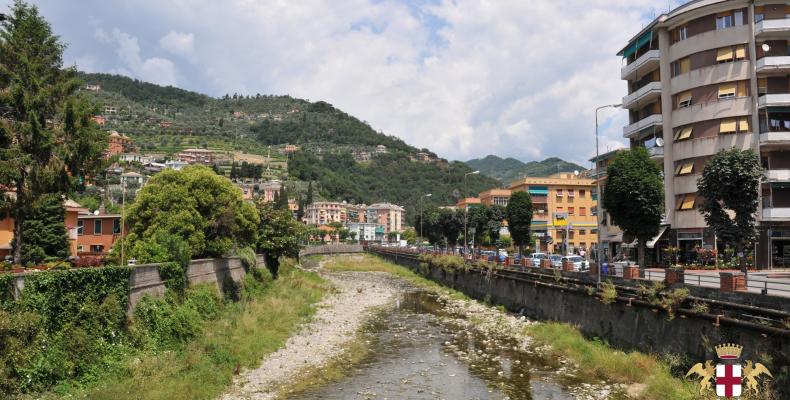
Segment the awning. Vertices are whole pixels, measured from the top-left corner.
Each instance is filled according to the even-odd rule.
[[[649,240],[647,241],[646,248],[653,248],[657,242],[663,235],[666,231],[670,225],[661,225],[658,234]],[[623,243],[623,246],[629,248],[633,247],[634,248],[638,246],[638,239],[634,239],[631,243]]]
[[[633,44],[634,45],[628,44],[630,45],[623,49],[622,54],[623,58],[627,58],[631,55],[635,53],[639,48],[646,44],[650,42],[652,38],[652,31],[648,31],[638,38]]]

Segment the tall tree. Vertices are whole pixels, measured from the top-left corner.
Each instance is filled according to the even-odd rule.
[[[489,215],[487,206],[481,205],[471,205],[468,210],[468,220],[467,225],[468,229],[474,228],[474,233],[470,232],[469,231],[470,237],[474,239],[472,245],[474,246],[482,241],[482,239],[486,232],[486,228],[488,224],[488,219]]]
[[[627,236],[635,237],[638,241],[638,263],[641,268],[645,268],[645,249],[647,241],[658,233],[663,213],[663,207],[664,187],[660,169],[657,163],[651,159],[647,149],[638,147],[620,153],[613,159],[607,170],[607,178],[603,191],[603,206],[611,216],[613,223],[621,228]]]
[[[308,206],[314,202],[314,197],[312,181],[309,181],[308,186],[305,202]]]
[[[523,254],[525,245],[529,245],[531,238],[531,228],[533,213],[533,205],[530,194],[525,191],[519,191],[512,194],[505,211],[507,221],[510,234],[513,241],[519,249],[519,253]]]
[[[758,209],[759,185],[763,178],[763,171],[758,156],[751,150],[730,149],[720,151],[707,162],[703,170],[702,175],[697,181],[698,193],[703,199],[699,211],[704,217],[708,225],[713,228],[718,238],[734,247],[738,253],[742,254],[747,244],[755,238],[755,220],[754,216]],[[745,267],[744,258],[740,257],[742,267]]]
[[[280,190],[277,198],[275,204],[276,208],[283,210],[288,210],[288,200],[289,196],[286,188],[284,184]]]
[[[463,228],[463,215],[453,210],[447,209],[440,209],[437,223],[442,235],[446,239],[448,246],[455,247],[458,241],[459,236]]]
[[[69,257],[69,242],[65,224],[65,210],[62,197],[55,194],[49,194],[41,197],[35,201],[31,208],[31,212],[23,224],[22,230],[26,241],[21,245],[22,257],[22,263],[26,265],[40,263],[48,257],[63,259]]]
[[[490,239],[492,244],[499,240],[500,232],[503,225],[502,223],[506,217],[506,210],[504,206],[496,205],[492,205],[487,208],[487,221],[485,227],[485,229]]]
[[[83,177],[92,173],[101,165],[101,155],[107,145],[107,138],[90,119],[91,111],[85,100],[76,96],[78,85],[73,68],[63,69],[62,55],[65,47],[53,33],[50,24],[40,16],[36,7],[18,0],[11,6],[10,15],[0,23],[0,184],[15,191],[15,198],[9,206],[10,215],[14,218],[14,242],[13,257],[15,263],[22,263],[22,250],[25,240],[23,226],[33,204],[46,193],[64,193],[76,186]]]

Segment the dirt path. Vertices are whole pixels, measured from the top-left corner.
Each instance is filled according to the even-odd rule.
[[[223,400],[238,399],[273,399],[276,395],[280,384],[288,382],[299,370],[309,366],[320,366],[342,353],[344,344],[351,340],[360,327],[376,308],[393,303],[398,289],[398,281],[387,274],[355,272],[353,273],[322,273],[322,276],[331,281],[337,290],[321,302],[312,321],[303,327],[300,332],[290,338],[284,347],[266,358],[257,369],[244,371],[235,379],[232,387],[222,398]]]

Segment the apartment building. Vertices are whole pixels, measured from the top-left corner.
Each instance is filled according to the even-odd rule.
[[[386,238],[384,225],[371,222],[349,222],[347,226],[349,233],[354,232],[355,239],[361,242],[374,242],[372,241],[380,242],[384,241]]]
[[[623,241],[623,231],[617,226],[612,224],[611,215],[603,208],[602,201],[598,201],[603,197],[598,195],[598,185],[602,188],[605,186],[607,170],[608,166],[617,154],[626,149],[617,149],[592,158],[588,161],[595,163],[596,168],[592,170],[591,177],[596,185],[592,190],[592,200],[598,202],[597,208],[597,212],[593,212],[596,216],[600,227],[598,237],[603,257],[602,259],[608,261],[612,261],[612,258],[620,252],[620,246]]]
[[[480,203],[487,206],[495,205],[502,206],[507,206],[509,200],[511,195],[511,191],[507,189],[491,189],[480,193],[479,194]]]
[[[596,212],[597,200],[593,198],[595,183],[593,179],[583,178],[573,173],[561,173],[546,177],[526,177],[514,182],[510,188],[510,192],[525,191],[531,195],[534,208],[532,226],[532,230],[539,241],[540,251],[560,253],[564,252],[564,242],[567,237],[568,252],[584,249],[588,253],[597,246],[598,236],[596,225]]]
[[[334,222],[346,223],[347,219],[347,212],[346,203],[336,202],[315,202],[306,206],[304,217],[305,222],[309,225],[324,225]]]
[[[187,149],[183,150],[176,154],[176,160],[190,164],[211,164],[215,162],[215,155],[213,151],[205,149],[196,149]]]
[[[403,228],[403,223],[405,211],[404,207],[389,203],[375,203],[366,207],[367,218],[367,222],[377,223],[383,225],[385,228],[385,234],[392,232],[401,232]]]
[[[662,164],[665,178],[666,222],[670,227],[665,234],[668,243],[681,249],[681,258],[693,259],[695,247],[718,247],[715,237],[700,214],[696,183],[707,160],[719,150],[731,148],[752,149],[760,156],[767,170],[766,177],[760,188],[761,206],[758,212],[759,238],[754,252],[758,268],[790,266],[790,129],[790,59],[787,46],[790,36],[790,2],[750,0],[694,0],[658,17],[634,36],[618,54],[624,61],[620,77],[628,82],[628,93],[623,99],[623,107],[629,110],[629,124],[622,130],[632,147],[643,146],[648,148],[656,161]]]

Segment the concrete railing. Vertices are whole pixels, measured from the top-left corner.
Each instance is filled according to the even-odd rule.
[[[325,245],[315,246],[306,248],[300,251],[299,256],[301,257],[313,255],[343,254],[360,253],[364,252],[364,247],[360,244],[329,244]]]

